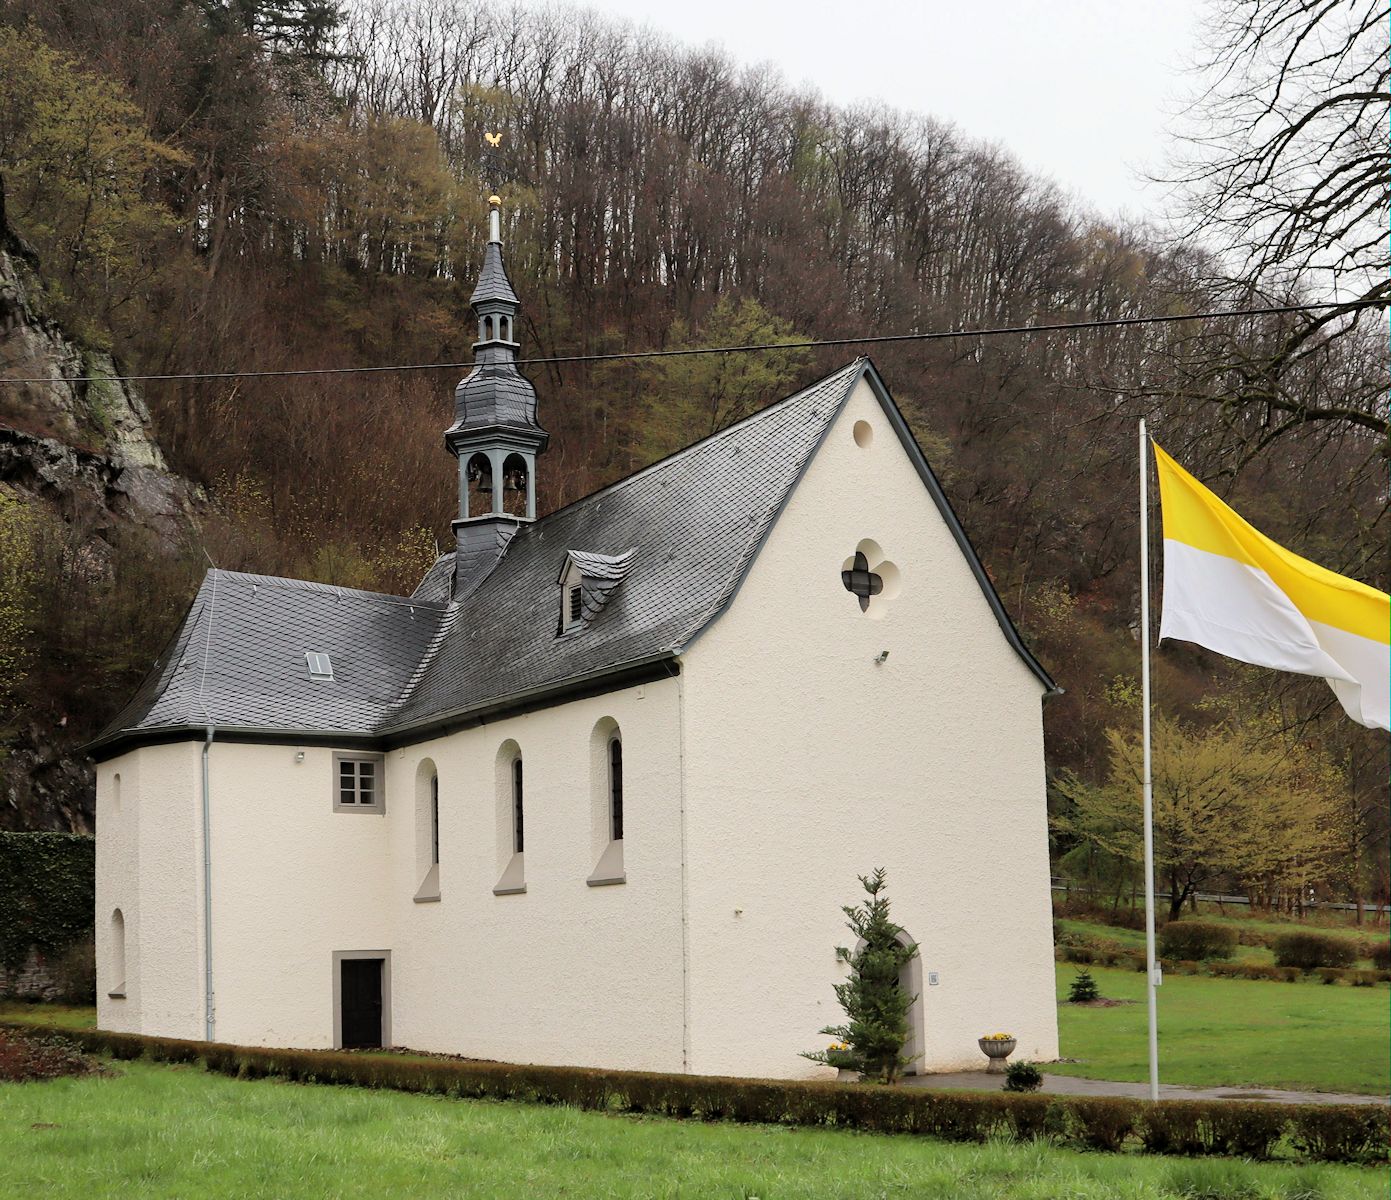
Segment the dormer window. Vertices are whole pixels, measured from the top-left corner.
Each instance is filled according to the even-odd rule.
[[[562,635],[580,631],[597,617],[627,576],[637,551],[629,550],[619,555],[614,555],[572,550],[567,553],[557,580],[561,590],[561,609],[558,633]]]

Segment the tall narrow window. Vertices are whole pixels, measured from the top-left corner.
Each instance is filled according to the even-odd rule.
[[[440,900],[440,846],[439,775],[434,761],[426,757],[417,764],[414,785],[414,836],[416,876],[420,880],[413,898],[416,903],[434,902]]]
[[[622,735],[616,720],[606,715],[596,723],[590,735],[590,849],[594,866],[586,881],[590,888],[624,883],[626,879],[624,864],[624,768]]]
[[[523,793],[523,764],[522,759],[519,754],[513,761],[512,768],[513,843],[514,854],[524,853],[524,816]]]
[[[621,841],[623,837],[623,774],[622,741],[615,736],[609,743],[609,786],[611,837],[613,841]]]
[[[431,864],[436,865],[440,862],[439,841],[439,800],[438,775],[431,777],[430,787],[431,791]]]
[[[124,998],[126,994],[126,964],[125,923],[121,909],[114,909],[110,925],[110,975],[112,982],[107,995],[112,998]]]
[[[495,760],[495,830],[499,877],[493,888],[494,896],[512,895],[526,893],[524,845],[524,796],[522,750],[515,740],[507,739],[499,746]]]

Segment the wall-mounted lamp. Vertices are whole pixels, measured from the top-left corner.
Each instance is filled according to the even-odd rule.
[[[305,755],[304,751],[301,750],[296,753],[295,760],[296,764],[304,762]]]
[[[889,650],[885,649],[880,652],[875,658],[874,661],[877,665],[881,665],[886,661],[889,656]]]

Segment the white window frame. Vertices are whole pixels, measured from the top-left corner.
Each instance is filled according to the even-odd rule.
[[[384,754],[365,752],[335,752],[333,756],[333,808],[335,812],[367,813],[381,815],[385,810],[385,758]],[[360,799],[346,802],[343,798],[343,767],[344,763],[361,764],[372,764],[373,798],[370,803],[362,802],[361,772],[356,767],[353,773],[353,794]]]
[[[562,634],[583,624],[582,605],[582,576],[578,568],[572,561],[565,572],[561,584],[561,618],[560,625]],[[572,605],[577,597],[582,614],[576,616],[572,615]]]

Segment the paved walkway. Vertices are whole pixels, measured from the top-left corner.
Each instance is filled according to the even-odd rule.
[[[1161,1099],[1189,1100],[1204,1099],[1255,1100],[1289,1104],[1301,1103],[1326,1104],[1391,1105],[1389,1097],[1352,1094],[1248,1088],[1202,1088],[1160,1084]],[[1057,1095],[1117,1096],[1146,1099],[1149,1093],[1147,1084],[1111,1081],[1044,1073],[1042,1091]],[[1004,1076],[978,1071],[907,1076],[903,1081],[907,1086],[935,1089],[1001,1090]]]

